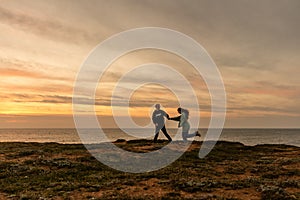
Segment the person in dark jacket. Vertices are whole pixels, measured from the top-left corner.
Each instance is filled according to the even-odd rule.
[[[164,111],[160,109],[160,104],[156,104],[155,106],[156,110],[153,112],[152,116],[152,120],[155,125],[155,133],[154,142],[156,142],[159,134],[160,129],[168,139],[170,143],[172,140],[165,127],[165,116],[168,120],[169,119],[169,115]]]

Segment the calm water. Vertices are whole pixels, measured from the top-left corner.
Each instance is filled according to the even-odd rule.
[[[291,145],[300,146],[300,129],[224,129],[220,138],[222,140],[240,142],[246,145],[267,144],[286,144]],[[74,143],[81,143],[80,137],[78,135],[76,129],[0,129],[0,142],[54,142],[67,144]],[[118,129],[105,129],[105,133],[108,138],[101,141],[114,141],[118,139],[124,139],[128,140],[133,139],[139,139],[143,138],[152,139],[153,135],[153,130],[145,130],[141,129],[127,130],[132,136],[125,133]],[[181,140],[180,134],[176,137],[175,137],[177,129],[169,129],[169,134],[176,140]],[[203,136],[199,139],[197,138],[196,140],[203,140],[206,133],[206,129],[200,129],[200,131]],[[88,132],[92,133],[97,136],[97,131],[89,128]],[[98,142],[95,138],[91,137],[89,139],[90,143]],[[161,133],[159,138],[164,138],[163,134]]]

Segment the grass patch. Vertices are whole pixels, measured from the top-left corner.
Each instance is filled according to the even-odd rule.
[[[194,142],[191,148],[176,161],[164,168],[153,172],[138,174],[133,174],[117,171],[102,164],[89,154],[83,145],[65,145],[53,143],[40,144],[36,143],[2,143],[0,152],[6,159],[0,161],[0,193],[15,199],[37,199],[41,198],[56,199],[180,199],[188,198],[203,199],[248,199],[241,193],[235,195],[229,192],[243,190],[255,191],[263,199],[278,199],[286,196],[290,198],[299,197],[299,183],[295,180],[299,180],[300,174],[297,168],[288,169],[281,166],[283,158],[285,162],[298,166],[300,161],[296,158],[300,153],[300,148],[288,146],[288,151],[285,146],[272,145],[251,147],[245,146],[239,143],[219,142],[207,157],[199,159],[198,154],[201,144],[200,142]],[[160,141],[156,144],[147,140],[138,140],[134,141],[120,141],[117,146],[134,151],[142,147],[148,151],[153,151],[166,145],[167,141]]]

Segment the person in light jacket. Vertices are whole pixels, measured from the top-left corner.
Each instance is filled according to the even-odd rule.
[[[197,136],[201,137],[201,134],[197,131],[193,133],[189,134],[190,126],[189,121],[188,123],[189,115],[189,111],[186,109],[180,108],[180,106],[177,110],[178,113],[182,115],[176,117],[170,118],[167,119],[171,120],[178,121],[178,127],[182,127],[182,137],[184,141],[187,141],[187,138],[189,138]]]

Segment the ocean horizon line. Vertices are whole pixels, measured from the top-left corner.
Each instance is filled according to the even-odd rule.
[[[227,128],[209,128],[211,129],[221,129],[225,130],[236,129],[245,129],[250,130],[248,129],[255,130],[259,130],[268,129],[273,130],[271,129],[284,130],[299,130],[300,128],[300,127],[287,127],[289,128],[281,127],[273,127],[275,128],[269,127],[245,127],[247,128],[239,127],[229,127]],[[54,128],[44,127],[41,128],[37,127],[30,128],[26,127],[22,128],[22,127],[15,128],[3,127],[5,128],[0,128],[0,130],[11,129],[28,129],[26,130],[33,129],[78,129],[76,128],[69,128],[71,127],[64,128],[58,127]],[[131,129],[135,130],[142,129],[153,129],[151,128],[132,128],[126,127],[124,128],[111,127],[107,128],[101,128],[104,129],[116,129],[120,130],[125,129]],[[79,128],[82,129],[89,129],[93,130],[98,129],[100,128]],[[173,127],[165,127],[168,129],[177,129],[179,128]],[[205,128],[201,127],[197,129],[202,129],[207,130],[208,128]],[[194,129],[196,129],[195,127]]]

